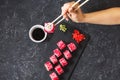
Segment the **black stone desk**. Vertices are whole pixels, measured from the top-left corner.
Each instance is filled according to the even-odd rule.
[[[0,0],[0,80],[43,80],[42,75],[43,77],[44,70],[41,69],[41,66],[43,66],[43,60],[45,58],[41,56],[44,51],[46,50],[47,44],[37,44],[32,42],[29,38],[28,34],[29,30],[33,25],[38,24],[43,24],[44,22],[48,22],[53,20],[54,19],[59,15],[60,15],[61,7],[64,3],[69,1],[71,0]],[[91,36],[91,38],[81,58],[80,59],[78,64],[71,78],[71,80],[119,80],[120,78],[120,25],[112,26],[97,25],[89,24],[77,24],[75,25],[80,27],[78,28],[80,29],[87,33]],[[91,12],[100,10],[112,7],[120,7],[120,0],[89,0],[91,1],[81,8],[85,12]]]

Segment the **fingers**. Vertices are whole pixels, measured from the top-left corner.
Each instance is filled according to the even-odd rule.
[[[74,2],[71,2],[64,4],[62,8],[61,7],[62,13],[60,14],[62,14],[64,18],[65,18],[68,22],[69,18],[73,18],[71,16],[76,14],[76,10],[75,12],[76,7],[78,7],[78,3],[76,6],[72,7],[72,5],[76,2],[72,1]]]
[[[65,3],[61,9],[62,11],[61,15],[62,14],[64,18],[65,18],[68,22],[69,18],[67,14],[70,7],[71,6],[70,3],[66,3],[66,5]]]
[[[62,9],[62,13],[61,14],[63,15],[63,19],[64,18],[68,21],[69,20],[68,17],[67,12],[68,14],[68,7],[65,6],[64,8],[64,6],[60,9]]]
[[[77,9],[79,5],[80,4],[76,4],[74,7],[70,7],[68,10],[69,13],[76,13],[78,10]]]
[[[63,19],[64,18],[68,21],[69,20],[69,16],[67,15],[69,8],[76,2],[72,1],[74,2],[69,2],[64,4],[62,8],[61,7],[62,13],[61,14],[63,15]]]
[[[77,5],[73,7],[70,7],[68,10],[68,14],[67,14],[70,19],[73,20],[71,19],[75,18],[77,17],[74,17],[78,15],[78,11],[75,9],[79,6]]]

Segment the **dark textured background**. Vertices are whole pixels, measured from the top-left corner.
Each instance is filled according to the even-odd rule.
[[[43,80],[42,77],[43,70],[41,68],[43,61],[42,52],[46,50],[47,44],[38,44],[34,43],[29,39],[28,32],[31,27],[32,26],[36,24],[42,24],[45,22],[51,21],[57,17],[60,13],[60,9],[63,4],[64,3],[69,1],[71,0],[0,0],[0,80]],[[78,28],[80,29],[87,33],[91,36],[91,38],[73,74],[71,78],[71,80],[119,80],[120,78],[120,25],[112,26],[97,25],[89,24],[77,24],[75,25],[80,27]],[[81,8],[85,12],[91,12],[100,10],[112,7],[115,7],[120,6],[120,0],[90,0],[86,5]]]

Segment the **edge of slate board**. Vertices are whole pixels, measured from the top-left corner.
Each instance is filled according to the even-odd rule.
[[[65,22],[60,23],[63,24],[65,24],[67,28],[67,32],[65,32],[65,33],[59,30],[59,25],[57,26],[56,27],[55,33],[53,34],[47,35],[49,36],[48,39],[44,42],[48,45],[46,49],[48,50],[44,52],[46,53],[42,55],[44,56],[42,57],[46,58],[44,60],[44,64],[46,61],[50,61],[49,58],[53,53],[51,52],[56,48],[58,48],[56,44],[59,40],[62,40],[67,44],[71,42],[75,43],[77,47],[77,50],[72,53],[71,53],[73,57],[68,61],[68,63],[67,67],[64,68],[65,73],[63,73],[60,77],[59,75],[60,80],[70,80],[71,76],[73,73],[80,59],[80,57],[81,57],[88,42],[90,38],[90,36],[86,33],[77,28],[70,24]],[[72,39],[72,34],[74,29],[77,29],[78,30],[86,36],[86,39],[79,44],[76,43],[75,40]],[[45,74],[44,77],[46,76],[46,79],[47,80],[52,80],[49,78],[47,78],[48,77],[50,76],[48,75],[54,71],[56,70],[53,70],[48,72],[45,68],[43,63],[44,70],[46,75]],[[61,52],[63,52],[62,50]]]

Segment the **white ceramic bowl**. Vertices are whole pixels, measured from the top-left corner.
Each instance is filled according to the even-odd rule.
[[[32,41],[36,43],[40,43],[44,41],[47,37],[47,32],[44,31],[44,27],[41,25],[34,25],[34,27],[33,25],[29,31],[29,36]],[[42,29],[45,35],[44,35],[43,39],[39,40],[35,40],[32,35],[33,31],[37,28],[38,28]]]

